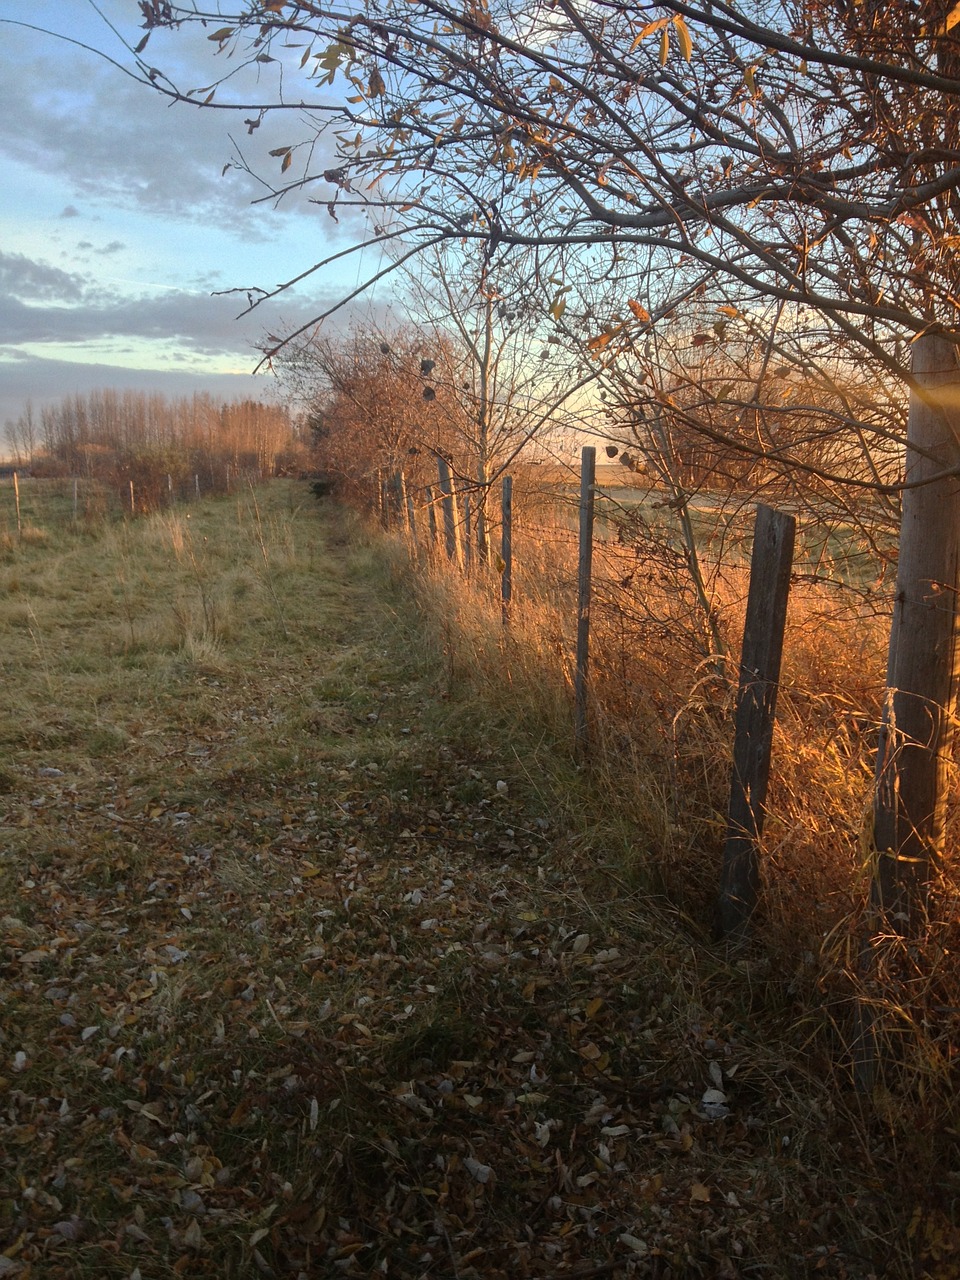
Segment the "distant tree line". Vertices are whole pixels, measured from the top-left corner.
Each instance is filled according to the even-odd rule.
[[[232,480],[273,475],[299,469],[302,452],[298,429],[285,406],[250,400],[222,402],[205,393],[171,400],[163,395],[105,389],[65,398],[36,410],[29,403],[16,421],[7,421],[6,434],[16,465],[42,476],[74,476],[98,480],[109,485],[126,485],[133,481],[139,500],[146,505],[161,505],[169,494],[200,481],[205,492],[224,490]]]

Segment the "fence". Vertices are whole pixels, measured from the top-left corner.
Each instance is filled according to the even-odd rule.
[[[123,477],[111,482],[83,477],[36,478],[12,470],[0,480],[0,495],[6,490],[10,500],[5,504],[0,496],[0,532],[23,541],[39,529],[62,528],[142,516],[156,511],[191,503],[212,495],[225,495],[262,482],[263,474],[228,466],[214,472],[209,468],[176,478],[166,473],[147,480]]]
[[[757,903],[759,887],[758,844],[762,830],[794,539],[795,518],[761,506],[753,539],[752,570],[738,693],[726,839],[723,853],[719,916],[723,931],[730,936],[743,934]],[[380,518],[386,527],[399,528],[408,536],[413,556],[445,561],[455,573],[470,573],[474,562],[487,565],[499,575],[501,619],[505,628],[511,624],[513,599],[513,476],[503,476],[499,513],[500,555],[491,560],[486,547],[470,551],[470,488],[457,493],[447,461],[438,459],[438,487],[425,486],[419,507],[412,488],[400,472],[378,478]],[[571,680],[573,688],[572,751],[579,764],[591,763],[591,714],[590,653],[596,501],[596,450],[588,446],[582,453],[578,505],[574,645]],[[609,572],[612,547],[601,543],[602,558]],[[562,537],[565,532],[562,521],[553,530]]]
[[[893,927],[925,912],[932,869],[943,841],[945,757],[950,744],[951,706],[956,680],[956,591],[960,581],[960,518],[953,519],[960,496],[956,433],[943,428],[949,413],[946,396],[935,399],[938,386],[953,387],[957,377],[955,356],[923,341],[917,357],[918,388],[911,411],[909,444],[929,471],[905,497],[904,509],[918,531],[906,539],[900,561],[898,600],[927,599],[912,622],[898,621],[890,648],[890,671],[900,674],[888,682],[903,706],[917,709],[922,722],[905,731],[888,715],[877,773],[876,840],[883,853],[873,901]],[[742,555],[733,567],[720,555],[706,578],[698,549],[662,541],[653,574],[680,583],[690,605],[686,638],[699,644],[707,681],[738,671],[732,763],[727,766],[728,788],[717,921],[723,935],[742,938],[757,907],[761,883],[758,848],[766,813],[775,709],[779,687],[797,523],[794,514],[759,505],[750,544],[752,548],[748,591],[741,591],[738,605],[746,605],[742,654],[734,668],[715,604],[719,582],[745,575]],[[597,489],[595,449],[583,450],[578,508],[578,549],[571,672],[573,691],[573,752],[580,762],[589,760],[591,728],[591,628],[596,611],[610,605],[610,570],[622,570],[631,553],[630,532],[651,531],[650,515],[635,505],[628,519],[607,522],[606,536],[596,540]],[[403,522],[420,556],[442,556],[460,572],[472,571],[470,521],[487,520],[482,494],[457,493],[448,463],[440,458],[437,490],[426,487],[420,504],[401,475],[379,486],[382,520]],[[505,477],[500,515],[501,554],[494,563],[500,574],[502,621],[508,626],[515,615],[513,480]],[[833,585],[847,592],[847,610],[852,622],[881,612],[864,575],[862,548],[858,570],[838,573]],[[875,701],[859,725],[858,759],[875,749],[880,719]],[[799,578],[822,580],[829,538],[822,530],[815,568],[811,565],[809,544],[802,548]],[[932,659],[923,639],[931,608],[946,620]],[[652,575],[649,564],[636,563],[619,579],[620,590]],[[607,582],[597,590],[591,567],[598,546]],[[889,832],[892,794],[901,813],[899,835]],[[553,521],[552,536],[559,541],[566,533],[563,521]],[[932,559],[926,534],[935,523],[937,532]],[[477,545],[477,562],[490,564],[488,549]],[[674,627],[680,619],[667,611],[662,624]],[[727,515],[719,508],[713,512],[718,529]],[[626,646],[619,653],[624,675],[628,666]],[[877,583],[883,579],[881,562],[874,559]],[[693,527],[687,507],[682,513],[687,531]],[[417,528],[425,502],[427,528]],[[644,593],[634,591],[629,599],[634,608]],[[610,660],[599,680],[610,679]],[[627,617],[621,600],[614,612]],[[667,499],[652,506],[674,507]]]

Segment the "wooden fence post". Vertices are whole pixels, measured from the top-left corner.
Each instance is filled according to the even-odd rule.
[[[195,474],[195,491],[197,500],[199,500],[201,496],[200,483],[198,474]]]
[[[455,505],[452,477],[449,465],[446,459],[438,454],[437,462],[440,491],[442,495],[442,506],[445,548],[448,559],[455,563],[459,563],[460,557]]]
[[[769,775],[775,710],[784,636],[796,526],[795,518],[760,504],[757,509],[736,708],[734,754],[726,839],[723,854],[719,915],[720,933],[743,937],[758,900],[759,886],[758,843],[764,820],[764,807]]]
[[[480,564],[487,564],[489,560],[489,551],[487,530],[486,503],[488,495],[488,488],[484,487],[480,492],[480,499],[475,522],[476,533],[477,555]]]
[[[430,547],[431,553],[434,551],[437,539],[437,523],[433,489],[431,485],[427,485],[425,489],[425,493],[427,501],[429,533],[430,537]]]
[[[136,510],[135,503],[135,492],[133,479],[129,480],[129,499],[131,516],[135,515]]]
[[[419,556],[419,542],[414,502],[412,494],[408,487],[405,491],[405,499],[407,522],[411,537],[415,553]]]
[[[472,567],[473,556],[472,537],[472,514],[470,493],[465,493],[463,497],[463,549],[464,569],[468,574]]]
[[[395,499],[397,507],[398,519],[401,528],[405,527],[407,519],[406,485],[403,470],[398,469],[394,474],[394,483]]]
[[[16,517],[18,537],[18,541],[22,541],[22,526],[20,497],[18,473],[14,470],[13,475],[13,486],[15,499]]]
[[[78,478],[73,478],[73,519],[75,522],[78,518]]]
[[[956,346],[944,336],[926,334],[913,344],[913,370],[916,386],[910,398],[896,593],[889,648],[887,709],[878,753],[874,815],[874,841],[877,857],[873,901],[883,914],[885,927],[900,933],[913,931],[926,914],[929,887],[943,850],[945,795],[944,771],[951,749],[953,708],[957,690],[957,593],[960,586],[960,478],[955,474],[934,478],[960,466],[958,393],[960,385]]]
[[[509,624],[512,598],[512,559],[513,551],[512,528],[512,513],[513,509],[512,490],[512,476],[504,476],[502,483],[501,522],[501,615],[503,625]]]
[[[594,529],[596,453],[595,447],[586,446],[582,449],[579,518],[578,593],[576,650],[574,686],[574,755],[581,763],[586,756],[588,735],[588,718],[587,714],[590,614],[592,586],[592,564]]]

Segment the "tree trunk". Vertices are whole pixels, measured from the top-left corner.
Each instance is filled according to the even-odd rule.
[[[914,390],[910,402],[898,572],[889,650],[887,707],[877,760],[874,829],[877,866],[873,897],[887,927],[901,933],[914,931],[926,914],[929,888],[942,857],[945,801],[945,770],[950,754],[957,671],[957,591],[960,584],[960,477],[941,473],[960,467],[960,376],[955,345],[942,336],[928,335],[916,340],[913,357]]]

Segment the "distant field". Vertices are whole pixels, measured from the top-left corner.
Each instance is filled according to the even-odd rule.
[[[840,520],[827,511],[820,519],[809,513],[798,513],[798,531],[794,564],[796,574],[864,589],[881,579],[895,554],[895,536],[887,535],[879,552],[852,522]],[[668,504],[668,493],[652,487],[642,488],[630,483],[632,476],[624,467],[597,467],[596,538],[602,539],[639,536],[650,536],[669,541],[678,539],[679,522]],[[757,500],[753,495],[741,498],[703,492],[690,498],[689,511],[699,551],[707,564],[721,562],[732,567],[743,565],[749,559]],[[579,489],[571,479],[564,487],[565,502],[557,502],[558,519],[568,529],[577,529]],[[777,504],[790,511],[790,503]]]

